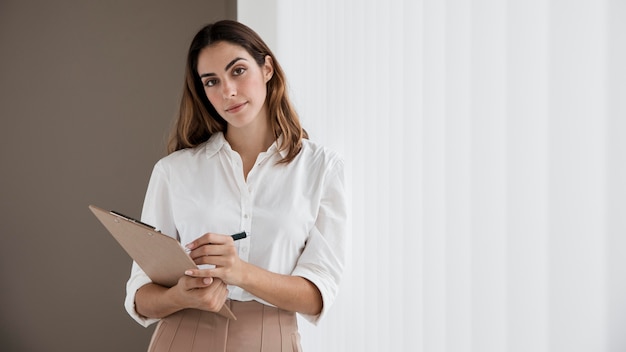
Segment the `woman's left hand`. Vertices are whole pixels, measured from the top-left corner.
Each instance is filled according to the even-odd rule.
[[[212,269],[193,269],[190,276],[199,277],[214,277],[219,278],[228,285],[240,286],[242,278],[244,262],[239,257],[232,236],[209,233],[207,233],[187,245],[186,248],[190,251],[189,255],[197,265],[206,264],[211,264],[216,266]]]

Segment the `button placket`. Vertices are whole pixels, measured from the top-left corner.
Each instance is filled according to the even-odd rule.
[[[249,256],[250,252],[250,236],[252,236],[251,229],[251,217],[250,213],[252,209],[252,198],[250,193],[249,193],[247,185],[243,184],[241,188],[240,186],[241,199],[240,227],[248,234],[247,238],[241,240],[241,242],[239,245],[239,255],[242,260],[248,261]]]

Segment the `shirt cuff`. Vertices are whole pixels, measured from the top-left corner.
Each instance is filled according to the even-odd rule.
[[[133,274],[129,279],[126,286],[126,298],[124,304],[126,310],[131,317],[142,326],[147,327],[152,324],[159,321],[160,319],[151,318],[147,318],[137,313],[135,305],[135,298],[137,290],[143,286],[147,284],[152,282],[150,279],[141,269],[135,270],[139,268],[133,268]],[[137,266],[134,263],[133,266]]]
[[[322,298],[322,310],[318,315],[300,314],[300,315],[312,324],[317,326],[326,314],[333,303],[338,292],[338,288],[331,277],[324,277],[328,275],[314,265],[308,264],[310,265],[299,265],[290,275],[303,277],[313,283],[317,287],[321,294]]]

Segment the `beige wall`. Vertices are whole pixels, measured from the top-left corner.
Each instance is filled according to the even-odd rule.
[[[0,1],[0,226],[0,351],[140,351],[145,349],[152,329],[144,329],[129,318],[123,309],[124,287],[131,261],[86,208],[91,203],[138,217],[153,163],[164,154],[164,139],[179,101],[186,49],[194,33],[202,24],[222,18],[236,18],[236,0],[215,1],[189,0],[183,2],[138,0],[130,1]]]

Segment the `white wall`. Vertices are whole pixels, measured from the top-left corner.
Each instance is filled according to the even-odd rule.
[[[618,0],[483,0],[297,1],[275,0],[246,13],[247,1],[238,2],[239,20],[252,26],[275,17],[274,50],[288,75],[296,104],[312,137],[341,152],[346,158],[352,210],[350,263],[339,299],[327,320],[317,327],[302,323],[306,351],[521,351],[625,351],[626,347],[626,210],[626,73],[626,3]]]
[[[273,52],[276,51],[276,46],[277,34],[276,30],[277,24],[277,0],[237,0],[237,19],[255,30],[263,39]]]

